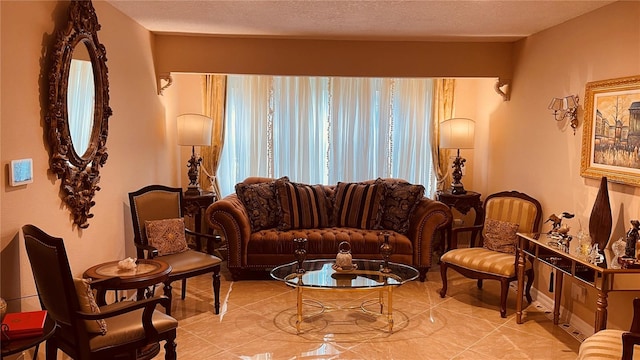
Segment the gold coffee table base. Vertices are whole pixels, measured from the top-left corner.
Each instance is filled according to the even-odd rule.
[[[389,333],[393,332],[393,288],[418,278],[419,274],[418,270],[409,265],[375,260],[353,259],[353,269],[343,270],[335,268],[335,259],[304,260],[301,264],[294,262],[278,266],[271,271],[271,276],[296,289],[296,330],[298,334],[303,332],[301,327],[304,320],[334,309],[330,306],[311,299],[304,299],[303,294],[305,290],[318,290],[338,292],[349,292],[378,291],[377,299],[370,299],[363,301],[359,306],[345,307],[335,307],[339,309],[358,309],[367,315],[380,316],[386,316],[386,326]],[[319,308],[320,310],[311,314],[304,314],[303,304],[308,304]],[[368,307],[374,306],[379,304],[379,311],[371,311]],[[384,267],[388,272],[380,271]],[[386,295],[386,312],[385,309],[385,293]]]

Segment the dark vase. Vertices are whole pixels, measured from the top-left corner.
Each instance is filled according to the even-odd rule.
[[[589,232],[592,238],[593,244],[597,243],[599,245],[599,249],[605,249],[606,245],[608,242],[612,227],[612,218],[608,192],[607,181],[607,177],[602,177],[599,191],[595,200],[589,221]]]
[[[306,248],[307,238],[294,238],[294,243],[296,244],[296,248],[294,252],[295,257],[297,262],[297,268],[296,272],[299,274],[305,273],[305,269],[303,268],[303,264],[306,258],[307,253]]]
[[[391,271],[388,265],[390,257],[392,253],[393,249],[390,243],[389,242],[389,233],[383,233],[384,240],[380,247],[380,252],[382,256],[384,261],[382,267],[380,271],[384,273],[387,273],[392,272]]]

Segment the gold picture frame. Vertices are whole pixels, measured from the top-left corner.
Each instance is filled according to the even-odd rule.
[[[581,163],[581,176],[598,179],[604,176],[610,181],[636,186],[640,186],[640,75],[634,76],[586,83],[585,91],[585,100]]]

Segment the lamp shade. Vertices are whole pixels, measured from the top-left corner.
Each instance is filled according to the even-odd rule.
[[[177,117],[177,125],[178,145],[198,146],[207,146],[211,145],[211,141],[213,120],[210,118],[203,115],[195,114],[184,114]]]
[[[475,124],[473,120],[466,118],[451,118],[440,123],[440,148],[451,149],[470,149],[474,148]]]

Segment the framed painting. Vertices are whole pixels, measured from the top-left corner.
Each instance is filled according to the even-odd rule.
[[[581,163],[581,176],[589,178],[599,178],[606,176],[609,181],[637,186],[640,186],[640,76],[620,78],[586,83]]]

